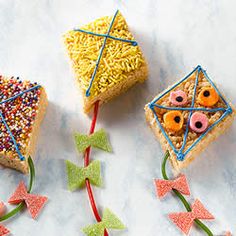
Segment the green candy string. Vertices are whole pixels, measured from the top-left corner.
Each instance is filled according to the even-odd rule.
[[[19,212],[25,207],[25,205],[22,201],[22,203],[18,204],[14,209],[4,215],[5,216],[0,217],[0,222],[4,221],[14,216]],[[26,192],[30,193],[32,189],[33,184],[35,177],[35,170],[33,162],[31,158],[31,157],[28,158],[28,162],[30,173],[30,178],[29,182],[28,191]]]
[[[181,201],[185,207],[188,212],[191,212],[191,207],[187,200],[185,198],[178,190],[172,189],[172,190],[175,194]],[[169,179],[166,173],[166,165],[167,161],[170,156],[170,155],[169,151],[166,151],[162,164],[162,175],[163,179],[168,180],[170,180]],[[196,225],[204,231],[209,236],[213,236],[213,234],[209,228],[203,223],[199,220],[197,219],[193,220],[195,221]]]

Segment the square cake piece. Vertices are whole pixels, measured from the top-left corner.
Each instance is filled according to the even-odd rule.
[[[151,128],[159,140],[164,151],[170,151],[170,160],[174,169],[178,172],[183,168],[188,166],[191,161],[205,149],[208,145],[228,128],[232,123],[235,115],[235,111],[231,104],[227,102],[214,83],[211,81],[206,72],[201,66],[197,66],[191,73],[156,97],[155,96],[154,100],[145,106],[145,111],[146,119]]]
[[[70,31],[65,34],[65,44],[75,72],[76,80],[83,96],[85,113],[89,112],[95,102],[99,100],[99,105],[106,102],[114,97],[119,95],[138,82],[142,82],[147,79],[148,73],[147,63],[146,62],[140,48],[128,28],[128,26],[124,18],[118,10],[113,17],[102,17],[87,25],[86,25],[80,29],[75,29]]]
[[[28,81],[22,81],[18,78],[0,76],[0,118],[1,122],[0,143],[0,164],[20,171],[24,173],[28,173],[28,157],[34,155],[34,152],[40,124],[44,116],[47,105],[47,97],[44,88],[36,83],[31,83]]]

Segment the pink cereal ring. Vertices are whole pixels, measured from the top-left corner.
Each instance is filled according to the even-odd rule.
[[[176,90],[178,91],[173,91],[170,93],[170,97],[169,98],[170,102],[174,105],[181,106],[186,104],[187,102],[187,96],[185,92],[181,90]]]
[[[208,125],[208,119],[206,115],[200,112],[194,112],[191,117],[190,120],[190,128],[194,131],[198,133],[202,133],[203,132],[207,129]]]

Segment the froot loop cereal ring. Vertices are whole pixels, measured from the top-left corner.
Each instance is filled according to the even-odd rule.
[[[199,93],[198,97],[198,101],[201,105],[206,106],[211,106],[215,105],[218,101],[219,100],[219,96],[217,92],[216,92],[214,88],[210,87],[207,87],[205,88]]]
[[[178,91],[173,91],[170,93],[170,97],[169,98],[170,102],[174,105],[181,106],[186,104],[187,102],[187,96],[185,92],[181,90],[176,90]]]
[[[165,126],[168,130],[174,131],[178,131],[181,130],[181,129],[183,125],[184,119],[182,113],[179,111],[170,111],[166,113],[165,113],[163,117]]]
[[[207,129],[208,125],[208,119],[206,115],[200,112],[194,112],[190,119],[190,128],[194,131],[198,133],[202,133],[203,132]]]

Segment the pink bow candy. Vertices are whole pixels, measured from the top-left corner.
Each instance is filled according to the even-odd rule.
[[[9,234],[10,232],[7,228],[2,225],[0,225],[0,236],[5,236]]]
[[[38,215],[42,208],[46,202],[48,197],[31,194],[28,193],[25,185],[23,181],[21,181],[18,186],[15,192],[8,201],[11,204],[18,204],[24,201],[33,219],[35,219]]]
[[[214,216],[210,213],[209,213],[198,199],[197,199],[192,206],[192,211],[190,212],[173,213],[169,214],[170,221],[171,219],[180,229],[183,232],[187,235],[188,234],[195,219],[203,219],[207,220],[214,219]]]
[[[4,215],[6,211],[6,207],[4,203],[0,201],[0,217]]]
[[[231,232],[229,231],[227,231],[225,235],[226,236],[232,236]]]
[[[164,180],[158,179],[154,180],[155,182],[157,192],[157,196],[160,198],[164,197],[165,195],[173,189],[175,189],[179,191],[181,193],[185,195],[190,195],[190,192],[186,177],[184,176],[186,175],[180,175],[177,179],[173,180]]]
[[[9,234],[10,232],[6,227],[0,224],[0,236],[5,236]],[[6,207],[4,203],[0,201],[0,217],[4,215],[6,211]]]

